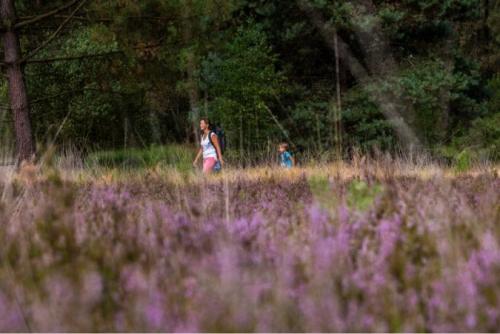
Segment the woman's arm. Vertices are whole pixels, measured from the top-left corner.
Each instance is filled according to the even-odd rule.
[[[197,167],[196,166],[198,161],[202,153],[202,149],[201,147],[198,151],[198,152],[194,161],[193,162],[193,166]]]
[[[217,155],[221,165],[224,165],[224,162],[222,154],[219,143],[218,136],[214,133],[212,133],[212,138],[211,136],[212,141],[217,153]]]

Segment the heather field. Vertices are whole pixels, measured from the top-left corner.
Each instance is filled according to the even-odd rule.
[[[179,171],[165,166],[137,170],[56,168],[48,165],[24,166],[18,174],[5,169],[0,173],[0,331],[244,331],[367,331],[500,331],[500,181],[497,168],[489,166],[462,172],[429,164],[406,163],[395,161],[369,161],[362,159],[346,164],[328,164],[285,171],[276,168],[230,169],[221,174],[205,178],[191,171]]]

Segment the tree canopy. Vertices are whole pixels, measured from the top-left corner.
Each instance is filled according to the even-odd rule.
[[[354,148],[392,150],[403,148],[409,142],[418,144],[434,154],[446,156],[467,148],[491,159],[500,159],[500,4],[493,0],[406,0],[402,1],[362,0],[344,1],[322,0],[274,1],[254,0],[180,0],[104,1],[83,0],[39,1],[15,1],[16,22],[3,20],[3,34],[13,30],[19,38],[21,57],[19,61],[26,85],[33,136],[36,142],[74,145],[83,151],[105,148],[137,147],[196,140],[196,121],[205,114],[225,128],[230,149],[241,152],[261,150],[281,140],[289,141],[296,150],[329,151],[336,143],[331,125],[339,120],[344,155]],[[6,147],[14,145],[15,117],[9,95],[8,64],[4,63],[4,76],[0,82],[0,144]]]

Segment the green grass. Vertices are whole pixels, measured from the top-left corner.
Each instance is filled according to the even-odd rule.
[[[90,154],[85,161],[87,167],[123,168],[129,169],[146,168],[157,166],[170,166],[175,167],[180,170],[187,170],[191,168],[195,152],[193,148],[185,145],[170,145],[166,146],[152,146],[146,149],[140,149],[136,148],[113,150],[98,151]]]

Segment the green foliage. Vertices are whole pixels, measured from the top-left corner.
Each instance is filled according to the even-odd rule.
[[[459,147],[469,147],[476,150],[480,156],[493,160],[497,160],[500,159],[500,113],[496,112],[489,116],[474,120],[467,134],[457,139],[456,142]]]
[[[312,175],[308,180],[309,187],[315,199],[323,208],[327,209],[333,206],[333,202],[335,199],[330,182],[326,176],[316,175]]]
[[[174,167],[182,171],[190,170],[192,168],[193,150],[189,147],[181,145],[170,145],[166,146],[152,146],[147,149],[134,149],[136,148],[104,151],[98,151],[91,154],[86,158],[86,164],[91,167],[120,168],[142,168],[153,167],[158,165]]]
[[[369,151],[375,147],[382,150],[393,149],[397,144],[397,139],[391,125],[381,112],[379,108],[373,101],[368,90],[359,86],[350,90],[346,95],[344,99],[345,108],[342,115],[345,134],[346,146],[351,147],[357,147],[365,151]]]
[[[220,52],[209,54],[203,62],[201,76],[202,84],[212,98],[210,105],[210,117],[225,126],[227,139],[236,147],[247,149],[254,149],[278,132],[267,107],[280,92],[284,77],[276,68],[276,56],[269,45],[265,34],[258,25],[250,24],[238,29],[235,35],[224,47]]]
[[[363,211],[369,208],[374,202],[376,198],[379,194],[383,192],[384,188],[379,184],[368,185],[366,182],[362,181],[354,180],[349,184],[347,198],[347,202],[350,207],[358,209]]]
[[[80,61],[58,62],[30,66],[26,74],[30,83],[29,87],[32,98],[32,115],[34,122],[36,137],[51,140],[56,139],[60,142],[70,142],[80,146],[84,146],[95,143],[101,146],[112,146],[122,141],[124,137],[124,130],[122,126],[117,127],[116,123],[123,124],[128,112],[140,119],[141,115],[137,113],[140,101],[134,100],[137,96],[130,95],[127,88],[117,76],[119,72],[119,66],[123,66],[123,60],[118,57],[110,59],[84,59]],[[46,57],[62,57],[75,55],[98,54],[114,51],[118,48],[115,36],[105,27],[100,25],[73,30],[70,38],[65,39],[57,52],[45,51],[42,55]]]
[[[489,92],[490,90],[491,97],[488,103],[488,108],[490,112],[491,113],[495,113],[495,112],[500,110],[500,74],[496,74],[496,76],[492,78],[489,82],[488,86]]]
[[[318,151],[322,151],[331,148],[332,140],[332,119],[330,110],[332,107],[328,101],[312,100],[299,102],[291,112],[291,122],[296,126],[295,133],[309,133],[311,136],[297,136],[295,143],[297,146],[305,148],[313,148]]]
[[[449,147],[443,151],[445,157],[451,158],[456,161],[461,152],[467,152],[467,154],[472,155],[475,159],[496,161],[500,159],[500,113],[498,112],[500,109],[500,76],[497,75],[489,81],[488,87],[490,98],[487,104],[487,115],[474,119],[467,130],[463,131],[461,135],[455,137]]]
[[[497,76],[500,44],[500,6],[491,1],[469,0],[445,0],[374,1],[373,6],[328,0],[300,1],[231,0],[164,0],[125,1],[114,0],[87,3],[56,37],[35,57],[46,62],[28,63],[25,70],[36,141],[73,144],[85,151],[95,148],[146,147],[152,144],[194,141],[193,122],[204,112],[225,128],[230,148],[241,156],[247,156],[249,152],[265,152],[278,140],[290,140],[298,149],[327,155],[334,142],[333,124],[335,84],[335,54],[330,33],[335,29],[340,42],[340,77],[344,153],[355,147],[368,151],[375,147],[388,151],[400,145],[395,132],[382,112],[385,103],[391,103],[425,146],[452,160],[466,147],[479,157],[499,159],[498,115],[500,108],[500,80]],[[74,9],[70,9],[20,30],[21,47],[24,54],[42,44]],[[21,20],[46,12],[63,5],[65,1],[21,1],[15,3]],[[387,55],[395,64],[389,77],[378,77],[371,52]],[[12,117],[2,116],[0,144],[12,145]],[[6,78],[0,80],[1,105],[8,106]],[[352,64],[359,64],[369,76],[365,82],[352,70]],[[65,61],[49,59],[71,57]]]
[[[386,81],[368,86],[371,94],[384,96],[385,100],[394,101],[400,114],[426,145],[430,147],[439,143],[443,143],[447,138],[450,125],[454,122],[454,115],[465,111],[460,110],[460,102],[467,98],[466,94],[468,89],[477,82],[477,73],[468,74],[461,72],[454,72],[453,64],[440,61],[422,61],[406,68]],[[471,108],[475,107],[476,113],[480,113],[480,106],[469,98],[470,104],[466,105]]]
[[[469,170],[472,166],[472,158],[473,160],[471,153],[466,149],[465,149],[459,153],[455,158],[454,163],[455,170],[458,172],[465,172]]]

